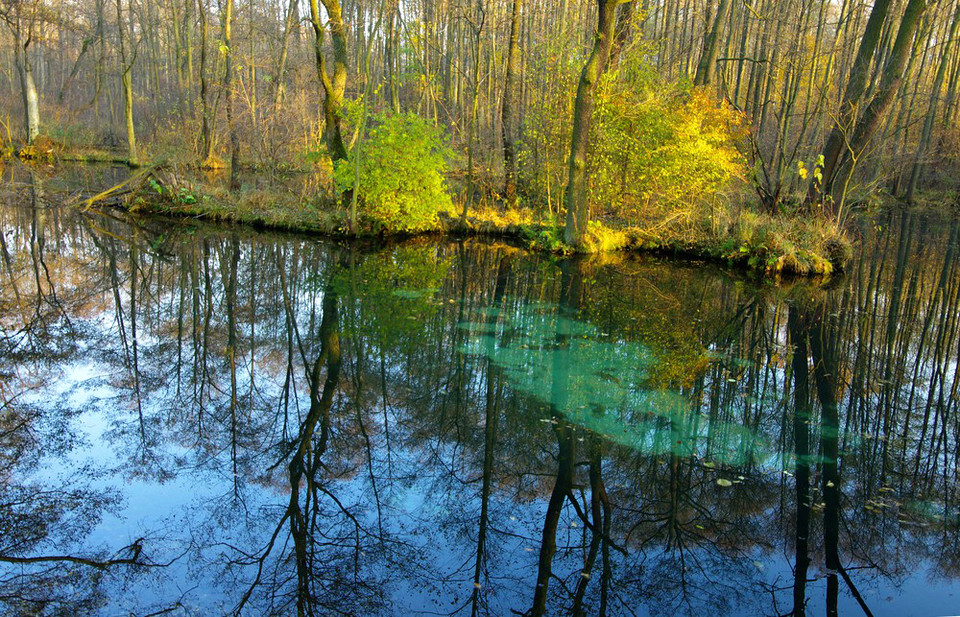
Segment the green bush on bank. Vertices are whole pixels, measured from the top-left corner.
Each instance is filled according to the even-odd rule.
[[[444,181],[450,152],[444,143],[442,131],[430,122],[409,114],[377,114],[372,119],[374,127],[351,151],[348,159],[337,165],[334,174],[338,190],[342,193],[356,190],[358,201],[358,215],[363,222],[377,230],[416,232],[437,228],[439,211],[454,209]]]

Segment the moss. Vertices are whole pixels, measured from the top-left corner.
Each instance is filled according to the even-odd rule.
[[[218,197],[206,195],[195,201],[185,201],[181,198],[166,198],[157,195],[141,198],[136,207],[141,211],[170,215],[203,218],[209,220],[246,224],[258,228],[329,234],[345,233],[345,222],[342,217],[328,211],[322,211],[314,203],[275,203],[271,208],[263,208],[259,202],[263,196],[259,195],[228,201]]]
[[[572,252],[568,246],[562,241],[563,231],[562,227],[552,224],[527,224],[520,227],[520,236],[527,246],[531,249],[563,254]]]

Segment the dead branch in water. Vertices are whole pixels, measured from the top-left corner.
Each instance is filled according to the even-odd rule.
[[[88,209],[96,205],[107,205],[114,206],[122,204],[125,199],[130,195],[136,193],[163,164],[158,162],[158,164],[143,168],[130,176],[124,181],[93,196],[79,202],[83,207]]]

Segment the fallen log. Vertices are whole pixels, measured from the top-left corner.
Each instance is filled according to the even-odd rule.
[[[97,205],[117,206],[122,204],[127,196],[140,190],[149,179],[163,164],[160,163],[140,169],[122,182],[90,197],[79,201],[80,205],[87,209]]]

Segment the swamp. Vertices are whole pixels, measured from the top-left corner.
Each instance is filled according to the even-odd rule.
[[[960,609],[960,0],[0,0],[0,617],[315,616],[944,616]]]
[[[562,257],[481,239],[342,242],[193,221],[60,206],[73,186],[109,185],[123,169],[79,167],[56,175],[6,171],[1,214],[3,242],[0,457],[0,603],[9,614],[592,614],[939,615],[956,609],[960,587],[958,516],[960,228],[956,219],[902,210],[860,220],[861,246],[843,277],[778,282],[713,265],[630,254]]]

